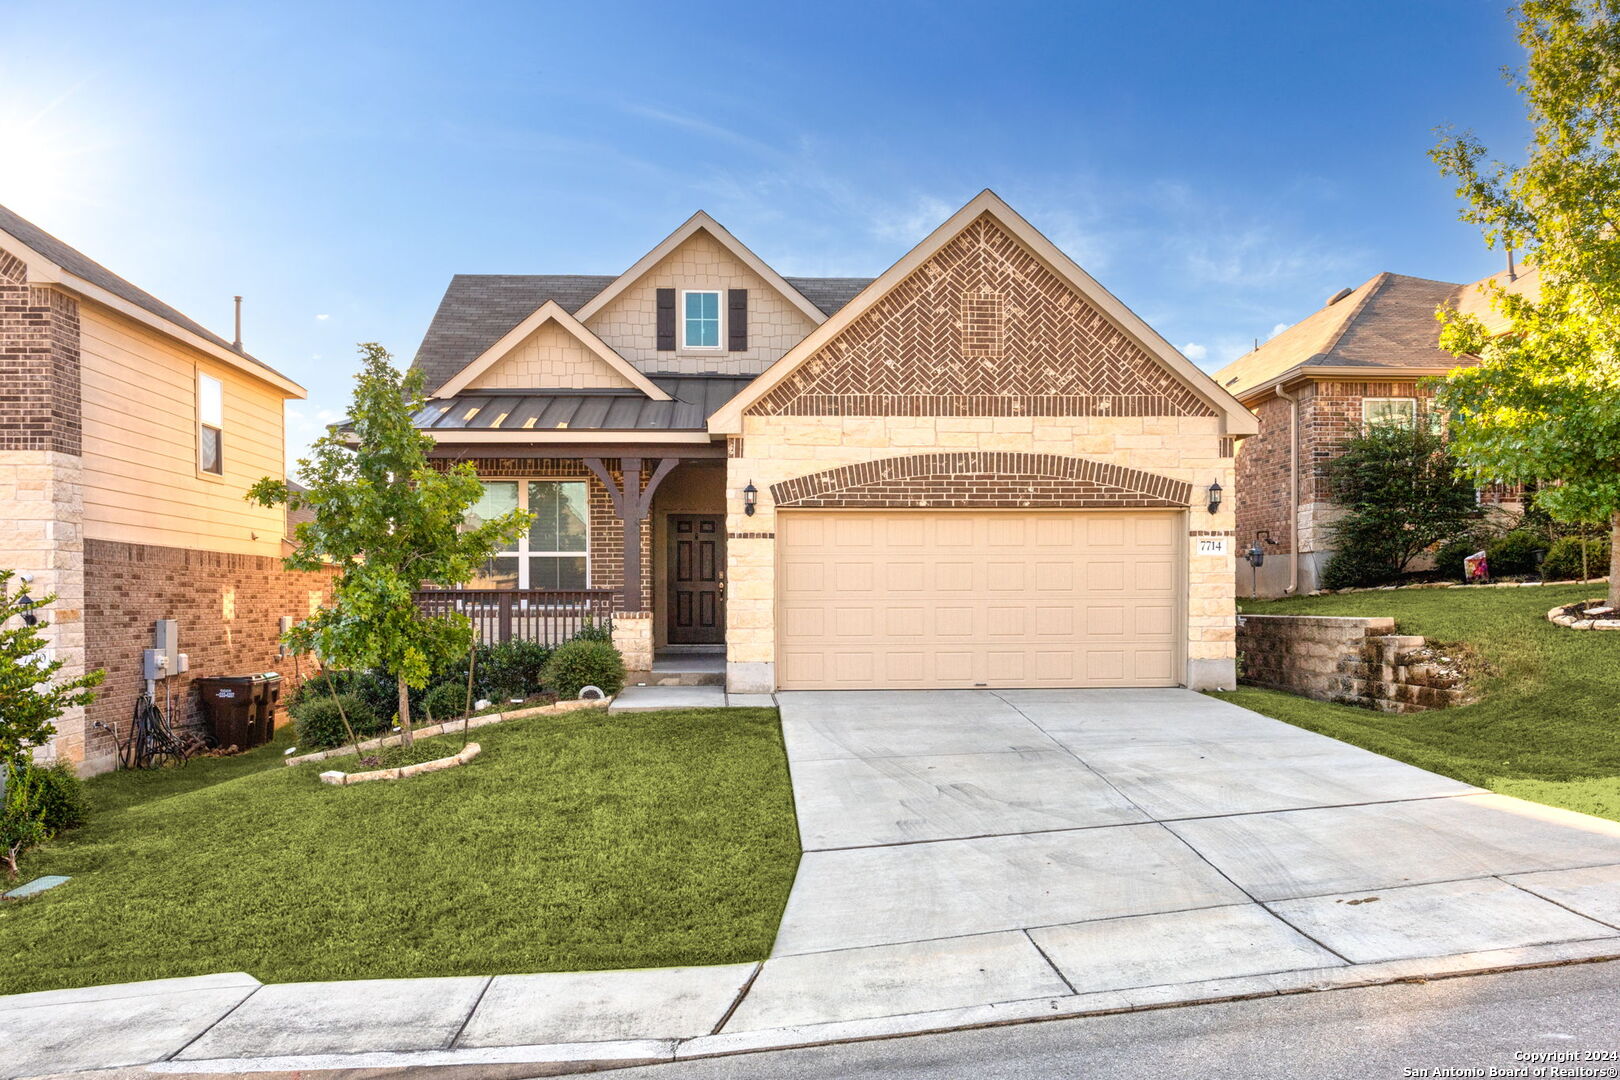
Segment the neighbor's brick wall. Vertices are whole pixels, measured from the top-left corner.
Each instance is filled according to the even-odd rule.
[[[277,658],[280,617],[304,618],[315,612],[328,597],[331,573],[287,571],[276,558],[90,540],[85,542],[85,607],[86,663],[108,672],[97,699],[87,710],[87,723],[104,722],[126,739],[136,699],[144,689],[141,666],[142,650],[151,646],[155,621],[166,617],[179,620],[179,650],[189,656],[190,672],[170,680],[174,703],[169,719],[177,727],[201,725],[204,716],[191,682],[197,677],[278,671],[284,676],[283,693],[291,690],[296,674],[309,672],[309,659]],[[93,771],[110,766],[111,742],[104,733],[86,728],[86,766]]]
[[[1235,527],[1239,546],[1246,548],[1261,530],[1268,531],[1276,546],[1264,545],[1268,557],[1292,552],[1292,533],[1289,502],[1290,433],[1290,407],[1287,401],[1272,396],[1253,409],[1259,423],[1259,433],[1242,440],[1237,450],[1235,473]]]
[[[77,455],[82,451],[78,301],[54,289],[29,285],[25,264],[5,252],[0,252],[0,449],[49,451]]]
[[[957,450],[1078,457],[1098,463],[1154,473],[1187,486],[1193,505],[1187,517],[1188,660],[1231,660],[1235,656],[1233,556],[1197,556],[1194,536],[1231,535],[1235,524],[1229,499],[1213,517],[1202,507],[1203,490],[1216,479],[1230,492],[1234,482],[1232,458],[1224,456],[1219,417],[833,417],[746,415],[742,435],[730,439],[726,488],[729,578],[727,618],[728,663],[774,664],[775,512],[772,487],[817,472],[905,455]],[[1008,508],[1020,507],[1025,496],[1016,479],[1001,481],[1000,496]],[[760,492],[755,516],[744,514],[742,489],[751,481]]]
[[[699,230],[585,323],[608,345],[643,371],[749,375],[761,372],[814,330],[816,323],[706,233]],[[660,351],[656,348],[656,290],[661,287],[709,290],[748,288],[749,317],[748,350],[734,353],[726,350]],[[728,340],[723,324],[721,342]],[[680,312],[677,308],[677,344]]]

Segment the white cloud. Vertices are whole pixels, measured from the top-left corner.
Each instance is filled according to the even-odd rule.
[[[1268,341],[1289,328],[1292,324],[1280,322],[1275,324],[1266,339]]]
[[[330,314],[316,314],[314,318],[318,321],[325,321],[330,319]]]
[[[1205,345],[1193,342],[1190,342],[1182,346],[1181,351],[1188,359],[1197,362],[1203,361],[1208,355],[1208,349]]]

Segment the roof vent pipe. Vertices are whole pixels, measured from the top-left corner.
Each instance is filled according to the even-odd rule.
[[[237,351],[242,351],[243,347],[242,334],[242,296],[236,294],[234,298],[235,312],[235,330],[233,348]]]
[[[1506,250],[1507,258],[1507,275],[1510,282],[1516,281],[1517,275],[1515,263],[1514,250],[1510,245]]]
[[[1343,288],[1330,296],[1326,302],[1325,307],[1333,305],[1351,294],[1353,290],[1349,288]]]

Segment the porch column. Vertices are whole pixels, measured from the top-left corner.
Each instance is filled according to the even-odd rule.
[[[623,612],[636,613],[641,612],[641,548],[642,526],[648,515],[655,492],[664,477],[679,464],[679,458],[659,458],[643,489],[641,482],[643,458],[621,458],[622,485],[616,485],[602,458],[583,458],[584,463],[607,489],[615,511],[623,526]]]

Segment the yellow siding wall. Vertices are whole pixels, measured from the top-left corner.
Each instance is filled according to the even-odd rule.
[[[84,511],[85,538],[242,554],[279,556],[284,525],[282,509],[258,507],[243,500],[247,487],[263,476],[284,476],[284,400],[281,391],[116,314],[87,303],[81,306]],[[197,371],[222,380],[224,401],[224,477],[201,475],[197,468]]]

